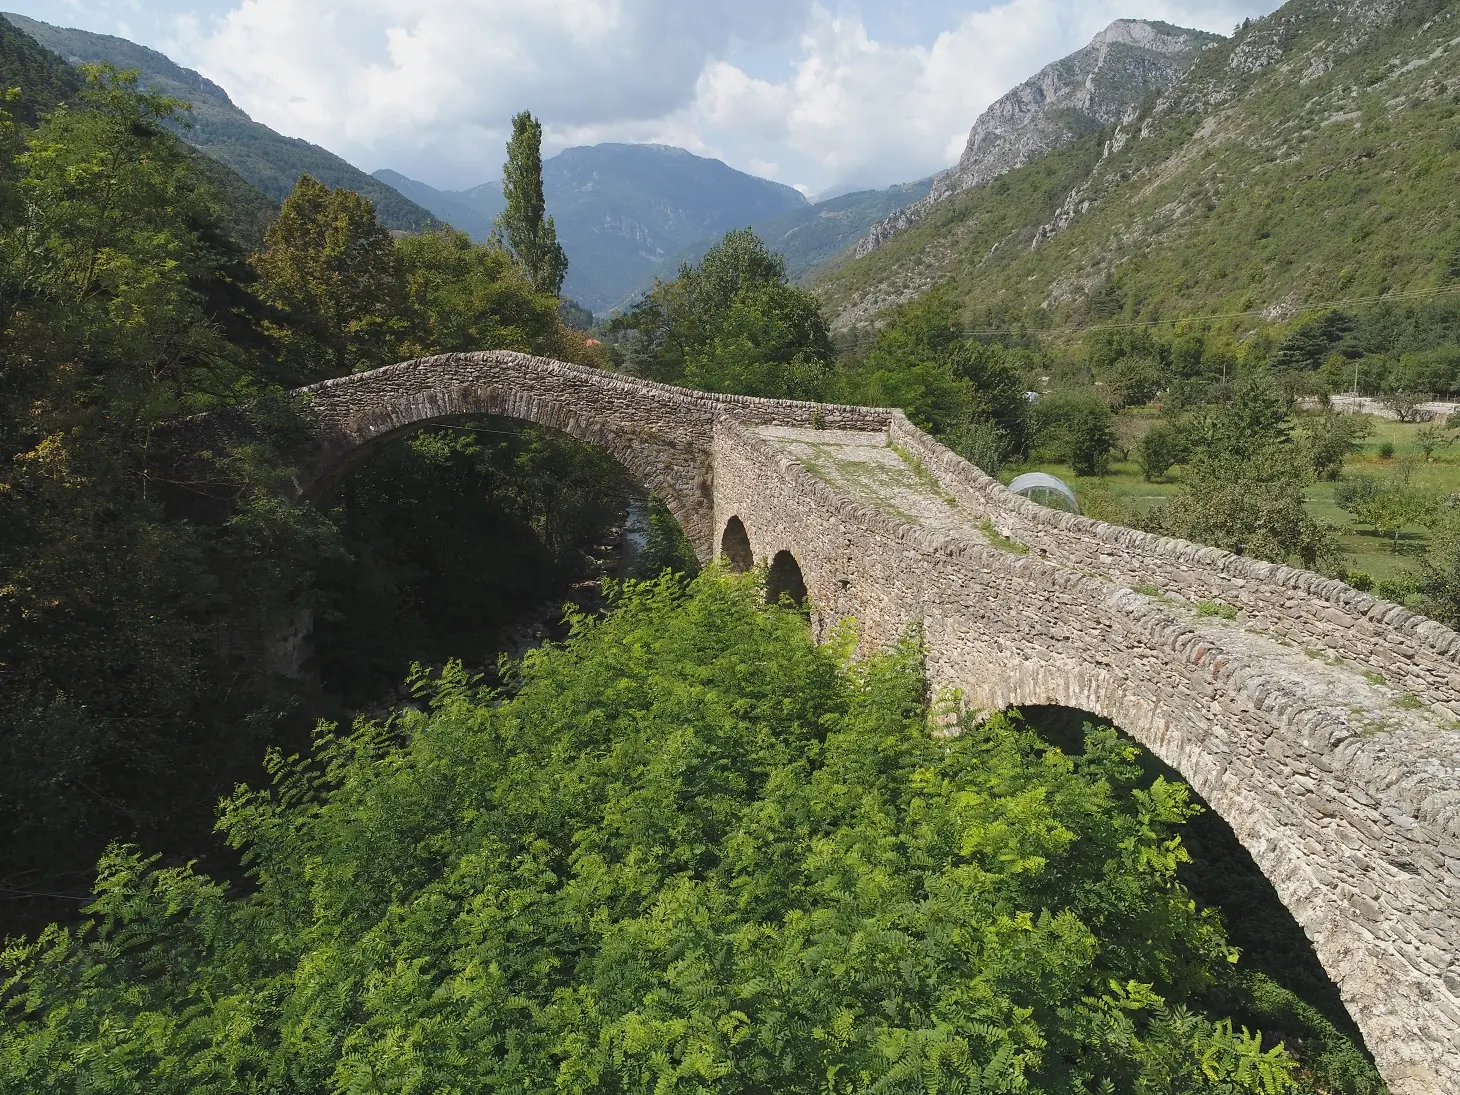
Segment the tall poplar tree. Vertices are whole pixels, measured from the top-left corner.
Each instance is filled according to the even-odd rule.
[[[507,207],[495,222],[496,231],[527,270],[534,285],[539,291],[560,294],[569,261],[557,240],[553,218],[545,215],[545,203],[543,194],[541,149],[542,125],[525,110],[512,118],[513,133],[507,145],[508,158],[504,166],[503,189]]]

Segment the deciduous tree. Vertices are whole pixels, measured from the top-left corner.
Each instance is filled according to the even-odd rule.
[[[389,232],[378,224],[372,201],[350,190],[330,188],[306,175],[301,177],[266,233],[264,250],[254,257],[262,296],[284,314],[271,328],[301,383],[370,369],[393,362],[400,337],[404,286],[400,258]]]

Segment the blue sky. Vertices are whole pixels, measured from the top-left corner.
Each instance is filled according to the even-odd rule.
[[[221,83],[241,107],[276,130],[321,144],[368,171],[387,166],[437,186],[461,189],[497,176],[510,114],[526,107],[545,121],[545,151],[610,140],[671,143],[814,193],[842,184],[881,185],[918,178],[955,162],[972,121],[991,101],[1047,63],[1074,51],[1116,17],[1153,18],[1228,34],[1243,17],[1268,13],[1277,0],[925,0],[465,0],[8,0],[9,9],[49,22],[130,37]]]

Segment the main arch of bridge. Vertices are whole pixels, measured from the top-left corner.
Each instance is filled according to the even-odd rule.
[[[516,354],[479,352],[409,362],[303,389],[319,426],[298,487],[305,494],[321,493],[376,446],[433,422],[469,414],[505,415],[555,428],[607,451],[669,506],[704,559],[723,549],[733,566],[791,557],[808,596],[815,631],[853,617],[868,648],[895,641],[910,625],[922,630],[932,684],[957,690],[977,709],[1051,703],[1091,711],[1115,722],[1172,766],[1227,820],[1311,940],[1396,1095],[1460,1092],[1460,699],[1460,635],[1330,579],[1049,510],[1017,497],[916,429],[899,412],[705,394]],[[1240,613],[1233,621],[1199,611],[1202,603]]]

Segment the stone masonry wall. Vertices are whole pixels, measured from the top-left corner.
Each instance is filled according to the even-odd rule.
[[[1013,494],[996,481],[896,415],[890,430],[891,439],[922,461],[946,489],[965,504],[990,517],[1002,533],[1043,552],[1130,586],[1152,585],[1164,593],[1195,601],[1212,600],[1240,607],[1278,635],[1299,645],[1331,648],[1460,713],[1460,635],[1432,620],[1322,575],[1053,510]]]
[[[1321,689],[1276,679],[1241,647],[1240,637],[1207,634],[1151,598],[1029,552],[1026,556],[911,526],[848,500],[740,425],[724,418],[716,431],[715,525],[740,517],[758,562],[788,549],[803,568],[818,634],[847,616],[857,619],[867,646],[891,643],[909,624],[922,626],[932,684],[961,689],[971,705],[987,710],[1043,702],[1089,710],[1117,723],[1179,771],[1229,823],[1312,940],[1397,1095],[1460,1091],[1460,974],[1455,967],[1460,802],[1453,783],[1460,761],[1454,750],[1434,766],[1435,743],[1419,731],[1366,738],[1331,712]]]

